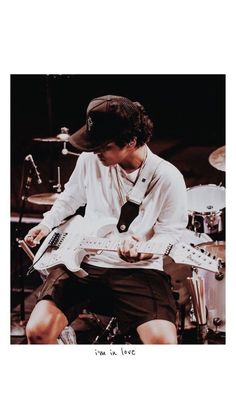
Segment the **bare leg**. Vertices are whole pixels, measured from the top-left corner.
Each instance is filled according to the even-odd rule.
[[[57,344],[57,339],[63,329],[67,326],[68,322],[67,318],[61,310],[57,307],[53,301],[49,300],[43,300],[38,302],[32,312],[29,320],[26,327],[26,333],[29,344]]]
[[[153,320],[143,323],[142,325],[138,326],[137,331],[141,340],[145,344],[177,344],[177,334],[175,325],[171,322],[166,320],[161,320],[157,319]]]

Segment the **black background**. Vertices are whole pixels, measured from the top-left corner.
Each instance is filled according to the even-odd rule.
[[[84,124],[86,107],[91,99],[98,96],[108,94],[115,94],[128,97],[133,100],[138,100],[144,105],[155,125],[154,141],[160,138],[177,138],[188,144],[203,144],[211,145],[224,144],[225,123],[224,119],[225,99],[225,75],[11,75],[11,124],[13,160],[21,158],[25,151],[22,146],[32,149],[32,139],[35,137],[55,135],[59,133],[62,126],[67,126],[72,133]]]
[[[154,123],[153,151],[173,162],[183,172],[188,186],[203,181],[198,174],[192,173],[192,160],[194,156],[188,157],[192,153],[196,153],[196,147],[203,147],[208,154],[225,143],[225,75],[87,75],[11,75],[11,163],[12,193],[11,206],[14,211],[19,211],[19,197],[20,183],[24,158],[28,154],[32,154],[38,165],[44,181],[43,185],[38,186],[33,184],[30,193],[52,192],[52,185],[49,179],[53,179],[56,184],[57,165],[60,165],[64,184],[72,171],[76,160],[74,156],[61,157],[62,143],[46,143],[35,141],[32,138],[55,136],[60,133],[61,127],[68,126],[70,134],[84,125],[87,105],[92,98],[102,95],[111,94],[126,96],[143,104]],[[178,154],[177,158],[173,160],[173,153],[164,156],[161,152],[167,141]],[[42,212],[45,208],[28,204],[25,211]],[[193,147],[185,157],[181,153],[185,147]],[[213,182],[218,182],[218,172],[213,168]],[[76,151],[72,146],[68,145],[69,151]],[[197,149],[203,159],[203,150]],[[202,163],[199,160],[199,170]],[[196,160],[193,166],[197,166]]]

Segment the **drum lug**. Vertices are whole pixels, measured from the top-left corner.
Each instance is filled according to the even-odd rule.
[[[221,272],[219,272],[215,274],[215,278],[218,282],[219,281],[223,280],[224,276],[225,275]]]
[[[219,326],[222,324],[222,319],[221,321],[220,317],[215,317],[214,319],[213,317],[213,322],[214,326],[218,327]]]
[[[220,259],[219,258],[218,265],[218,271],[215,275],[215,279],[218,281],[220,281],[224,279],[224,272],[223,272],[220,270],[225,268],[225,262]]]

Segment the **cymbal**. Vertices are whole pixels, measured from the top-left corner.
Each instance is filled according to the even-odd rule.
[[[45,137],[33,138],[33,141],[44,142],[57,142],[61,143],[64,142],[68,142],[69,138],[70,137],[66,134],[59,134],[58,136],[54,137]]]
[[[60,133],[54,137],[33,138],[34,141],[47,142],[68,142],[70,138],[69,131],[69,129],[65,127],[62,127]]]
[[[215,168],[222,171],[225,171],[225,146],[223,146],[213,151],[210,155],[208,159],[210,164]]]
[[[59,195],[58,193],[43,193],[41,194],[35,194],[28,197],[27,200],[28,202],[39,205],[53,205]]]

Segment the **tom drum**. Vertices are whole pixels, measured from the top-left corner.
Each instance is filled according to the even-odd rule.
[[[189,221],[188,228],[196,232],[211,234],[221,232],[223,229],[223,211],[225,207],[225,187],[211,184],[206,185],[201,185],[193,187],[187,189],[187,197],[188,205]]]

